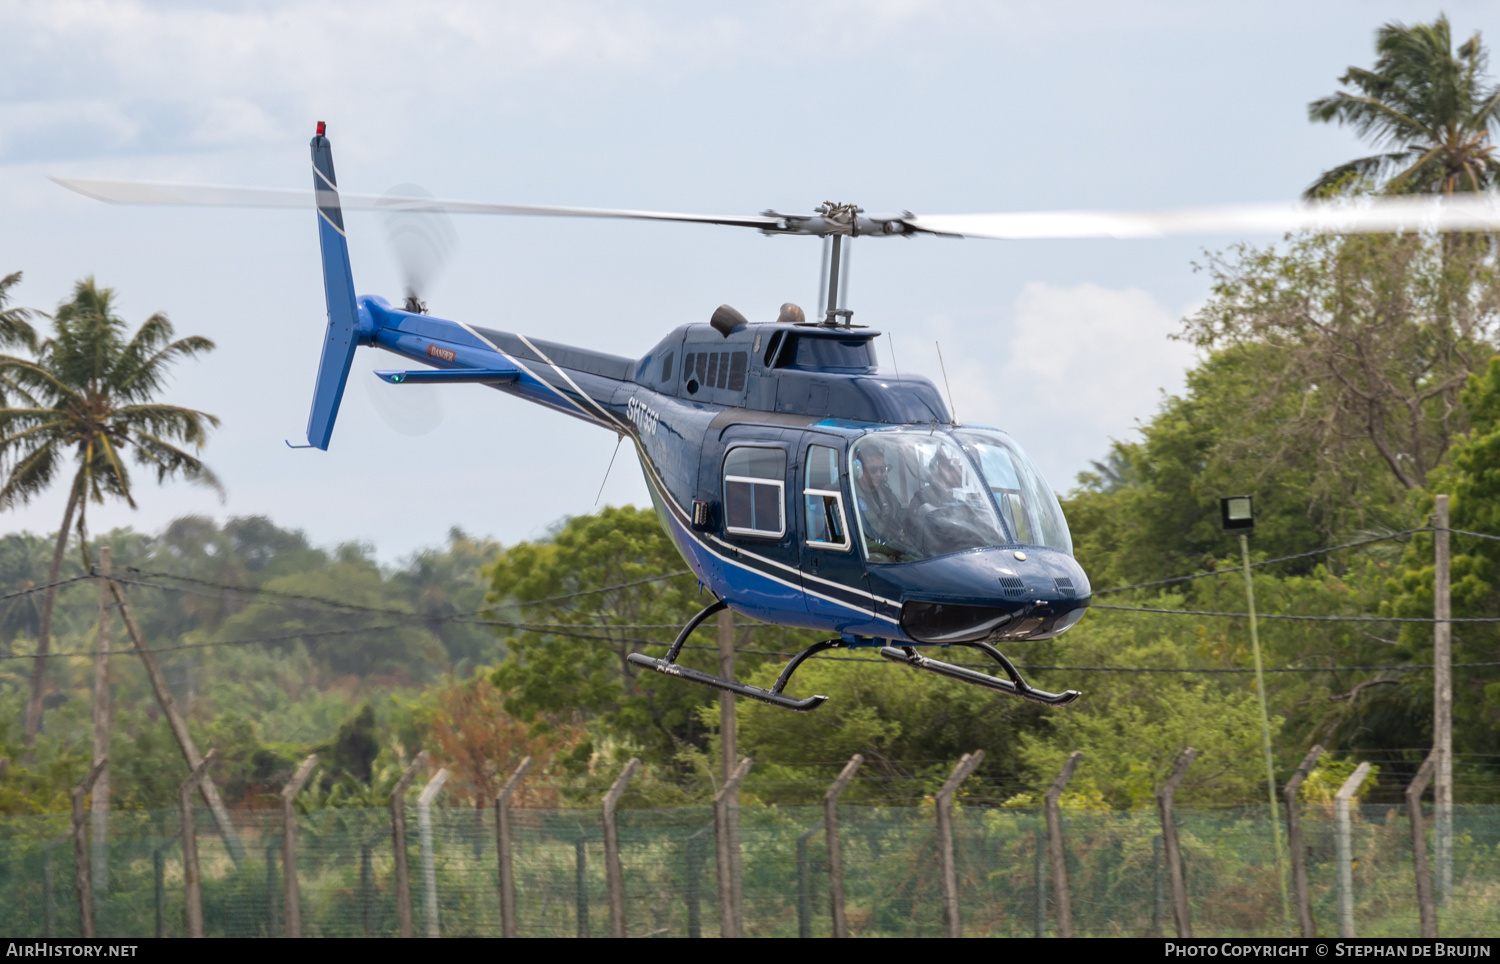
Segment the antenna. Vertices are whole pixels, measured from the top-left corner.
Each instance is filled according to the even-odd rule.
[[[940,343],[935,341],[940,362],[940,367],[942,372],[950,406],[950,414],[953,420],[952,424],[957,425],[956,407],[954,405],[945,365],[941,351]]]

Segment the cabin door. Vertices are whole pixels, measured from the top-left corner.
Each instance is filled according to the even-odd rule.
[[[854,524],[845,455],[845,439],[806,431],[798,444],[799,482],[794,502],[800,525],[800,559],[808,611],[813,615],[830,621],[841,631],[856,632],[873,618],[873,605],[863,562],[850,527]]]

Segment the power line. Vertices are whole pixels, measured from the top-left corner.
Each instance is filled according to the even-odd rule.
[[[1276,619],[1300,621],[1356,622],[1363,623],[1378,622],[1431,624],[1439,621],[1431,617],[1395,617],[1367,615],[1350,616],[1279,614],[1257,613],[1257,619]],[[1248,618],[1248,613],[1103,605],[1089,606],[1093,609],[1127,612],[1233,618]],[[1500,617],[1452,617],[1444,622],[1457,623],[1500,623]]]
[[[145,571],[132,567],[126,570],[145,578],[170,580],[202,586],[227,592],[283,598],[336,609],[366,612],[410,618],[428,622],[439,620],[456,620],[502,610],[511,606],[528,606],[577,598],[660,581],[690,574],[690,570],[681,570],[622,583],[534,600],[516,602],[507,605],[486,607],[478,610],[439,615],[424,614],[384,607],[368,606],[288,591],[221,583],[208,580],[162,572]],[[186,588],[132,580],[125,576],[114,575],[115,581],[168,591],[189,592]],[[83,575],[77,579],[93,578]]]
[[[1416,533],[1436,530],[1425,526],[1335,546],[1322,548],[1251,563],[1251,568],[1255,568],[1308,557],[1405,537]],[[1196,573],[1096,591],[1093,595],[1100,595],[1181,582],[1244,571],[1242,565],[1228,568],[1202,571]],[[1484,538],[1500,538],[1491,535]],[[1475,535],[1479,533],[1465,533]]]

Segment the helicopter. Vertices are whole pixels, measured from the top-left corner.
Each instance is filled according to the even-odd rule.
[[[1092,602],[1091,582],[1075,558],[1067,522],[1055,494],[1015,438],[995,427],[957,422],[930,378],[881,371],[873,347],[879,331],[854,325],[847,301],[847,245],[855,238],[944,236],[1021,239],[1098,237],[1139,238],[1236,230],[1325,232],[1491,229],[1500,224],[1500,209],[1490,198],[1385,198],[1353,203],[1242,206],[1152,212],[1056,212],[946,215],[870,214],[855,205],[826,202],[813,212],[726,216],[626,210],[489,204],[417,196],[340,194],[324,121],[312,139],[313,192],[54,177],[67,189],[112,203],[315,207],[328,319],[304,443],[291,447],[327,450],[358,347],[376,347],[426,367],[375,370],[387,385],[480,383],[632,440],[656,514],[693,573],[714,599],[683,626],[662,658],[630,653],[635,666],[793,710],[814,710],[827,696],[791,697],[785,687],[806,659],[827,650],[871,648],[893,662],[1041,704],[1060,707],[1079,699],[1079,691],[1050,692],[1031,686],[997,644],[1054,638],[1078,623]],[[435,317],[411,288],[401,306],[354,289],[344,209],[642,219],[751,228],[766,234],[823,238],[823,280],[815,317],[788,302],[773,321],[755,322],[724,304],[704,323],[680,325],[636,359]],[[726,608],[756,621],[831,634],[791,657],[769,689],[718,676],[677,662],[688,637],[704,620]],[[998,677],[925,654],[957,646],[979,650],[1003,671]]]

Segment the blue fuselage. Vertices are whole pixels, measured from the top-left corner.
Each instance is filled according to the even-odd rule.
[[[358,299],[359,340],[459,376],[465,370],[488,373],[478,381],[633,439],[660,522],[704,587],[753,620],[918,646],[976,639],[1034,639],[1055,635],[1075,623],[1089,604],[1090,584],[1071,554],[1065,527],[1044,539],[1038,526],[1016,521],[1000,487],[984,497],[997,525],[992,543],[916,553],[871,548],[872,505],[850,456],[871,435],[878,445],[917,435],[945,436],[980,467],[964,426],[956,426],[932,383],[918,376],[891,377],[876,369],[868,345],[876,332],[803,325],[740,325],[727,333],[708,325],[682,325],[638,361],[393,309],[381,298]],[[925,505],[925,518],[945,511]]]

